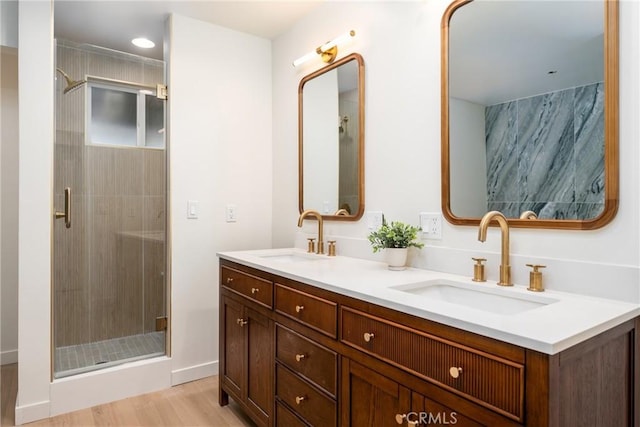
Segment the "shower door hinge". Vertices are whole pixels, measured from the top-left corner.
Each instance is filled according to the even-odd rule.
[[[156,320],[156,331],[166,331],[168,326],[168,321],[167,317],[157,317]]]
[[[162,84],[157,84],[157,88],[156,95],[157,98],[162,100],[166,100],[168,95],[168,90],[166,85]]]

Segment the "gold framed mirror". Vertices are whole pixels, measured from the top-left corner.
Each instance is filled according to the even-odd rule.
[[[327,220],[355,221],[362,217],[364,210],[364,62],[361,55],[353,53],[336,62],[306,76],[300,81],[298,93],[299,181],[299,212],[309,209],[317,210]]]
[[[596,229],[604,226],[616,216],[619,195],[618,140],[618,0],[568,2],[456,0],[444,12],[441,28],[441,132],[442,210],[446,219],[454,225],[478,225],[483,214],[497,209],[507,216],[510,226],[528,228],[573,229]]]

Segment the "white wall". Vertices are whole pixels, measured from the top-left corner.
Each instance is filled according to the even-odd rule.
[[[54,88],[53,81],[53,6],[51,2],[37,1],[20,1],[19,6],[19,117],[19,192],[18,289],[19,293],[18,312],[18,393],[16,407],[16,423],[23,422],[48,416],[50,365],[50,332],[51,220],[52,205],[53,113]]]
[[[1,152],[0,156],[1,162],[0,195],[1,199],[0,230],[1,239],[0,258],[1,262],[0,271],[0,364],[17,363],[18,335],[18,255],[18,132],[18,62],[17,49],[0,47],[0,108]]]
[[[324,214],[334,213],[338,208],[338,165],[339,154],[338,127],[339,108],[338,97],[338,75],[335,69],[305,84],[303,101],[304,131],[303,139],[305,143],[304,158],[303,180],[305,184],[304,205],[305,209],[314,209]]]
[[[449,117],[452,122],[450,132],[450,202],[451,210],[457,217],[480,217],[487,212],[487,180],[485,130],[485,106],[459,99],[451,98],[449,105]]]
[[[171,194],[172,282],[173,384],[192,379],[190,368],[201,365],[208,374],[217,372],[218,344],[218,263],[215,254],[219,251],[269,247],[271,243],[271,172],[271,74],[270,41],[181,16],[173,16],[171,27],[171,53],[169,67]],[[193,220],[186,219],[187,202],[190,198],[200,202],[200,218]],[[225,223],[225,208],[227,204],[236,204],[237,223]]]
[[[16,407],[16,422],[23,423],[81,408],[155,390],[216,373],[218,354],[218,272],[217,251],[266,247],[271,245],[271,112],[271,66],[269,41],[175,15],[168,27],[171,39],[169,79],[170,221],[172,245],[171,305],[172,357],[141,361],[50,382],[50,310],[53,132],[53,48],[51,3],[44,1],[20,1],[20,52],[30,52],[19,56],[20,121],[19,248],[19,373],[19,392]],[[186,200],[199,200],[200,219],[186,220]],[[228,202],[237,205],[237,223],[225,223],[225,206]]]
[[[284,247],[304,241],[297,235],[296,182],[290,178],[297,168],[296,149],[296,85],[302,77],[320,67],[320,62],[312,60],[297,70],[290,66],[291,61],[321,42],[350,29],[356,30],[357,35],[351,43],[340,49],[340,57],[355,51],[364,55],[366,77],[365,134],[366,210],[383,210],[388,219],[417,223],[419,211],[440,212],[440,32],[441,18],[449,0],[435,0],[426,2],[328,2],[274,41],[273,57],[274,93],[274,247]],[[640,302],[640,205],[640,185],[638,171],[640,133],[637,122],[640,97],[638,86],[640,71],[637,52],[640,47],[638,2],[623,0],[620,7],[620,208],[614,221],[602,229],[593,231],[511,230],[512,269],[515,283],[526,284],[529,270],[523,264],[534,262],[549,265],[544,274],[547,287]],[[425,249],[413,254],[413,265],[467,275],[472,273],[471,256],[485,255],[488,259],[488,276],[491,281],[498,278],[500,240],[497,229],[492,229],[486,243],[478,242],[476,228],[454,226],[444,223],[442,241],[428,241]],[[376,259],[365,239],[368,232],[364,218],[356,223],[328,223],[325,229],[328,236],[338,237],[338,253]],[[392,174],[386,171],[394,158],[403,165]],[[310,234],[315,231],[309,226],[303,229]]]

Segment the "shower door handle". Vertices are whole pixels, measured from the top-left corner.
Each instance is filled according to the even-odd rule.
[[[66,228],[71,228],[71,188],[67,186],[64,190],[65,199],[64,202],[64,212],[55,211],[55,219],[64,218]]]

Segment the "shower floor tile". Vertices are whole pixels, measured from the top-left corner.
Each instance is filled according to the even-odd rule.
[[[89,343],[55,348],[55,377],[60,378],[129,361],[153,357],[165,354],[165,332],[152,332],[152,333],[136,335]]]

